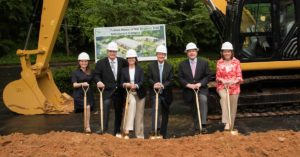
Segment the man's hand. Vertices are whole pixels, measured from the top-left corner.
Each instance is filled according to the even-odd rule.
[[[160,89],[165,87],[159,82],[158,82],[156,83],[155,83],[153,87],[156,89]]]
[[[189,82],[186,86],[187,88],[194,89],[196,88],[195,84],[189,84]]]
[[[196,83],[198,84],[195,84],[196,89],[199,89],[201,87],[201,83]]]
[[[105,86],[100,80],[97,84],[97,87],[100,88],[104,88]]]

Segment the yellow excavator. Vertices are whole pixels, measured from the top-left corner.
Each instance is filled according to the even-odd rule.
[[[242,63],[242,67],[243,71],[271,70],[280,69],[300,69],[299,40],[299,24],[300,2],[296,0],[202,0],[208,8],[212,20],[220,33],[222,40],[230,40],[234,45],[236,57],[240,59]]]
[[[271,108],[275,106],[283,107],[291,106],[297,110],[300,103],[300,14],[300,0],[202,0],[209,10],[211,19],[218,30],[222,41],[230,41],[234,46],[235,57],[240,60],[244,79],[245,80],[241,87],[242,89],[239,100],[239,106],[257,105],[253,108],[259,108],[259,106]],[[218,100],[215,96],[213,100]]]
[[[60,92],[55,83],[49,66],[49,62],[58,33],[68,2],[67,0],[44,0],[43,4],[40,28],[39,35],[38,48],[34,50],[27,50],[26,48],[17,50],[17,54],[20,58],[21,66],[22,67],[21,78],[8,84],[3,91],[3,99],[6,106],[12,111],[21,114],[29,115],[38,114],[66,114],[74,111],[73,98],[65,93]],[[30,60],[32,56],[36,56],[36,60],[33,65]]]
[[[298,103],[300,102],[300,44],[300,0],[202,0],[205,4],[210,13],[211,19],[218,30],[223,41],[230,41],[234,44],[235,55],[241,62],[245,83],[242,88],[244,94],[240,96],[239,105],[244,104],[251,104]],[[8,84],[4,89],[3,98],[5,104],[10,110],[20,114],[55,114],[68,113],[73,111],[73,99],[68,95],[59,91],[53,79],[49,65],[53,47],[69,0],[44,0],[43,3],[38,46],[37,50],[27,50],[26,47],[22,50],[18,50],[17,54],[20,58],[22,67],[21,78]],[[31,55],[36,55],[36,62],[32,65],[29,59]]]

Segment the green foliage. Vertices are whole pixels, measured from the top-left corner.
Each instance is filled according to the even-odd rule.
[[[17,47],[20,47],[25,41],[27,31],[29,24],[29,19],[31,12],[32,9],[31,0],[12,0],[14,1],[9,0],[7,1],[1,0],[0,3],[0,20],[1,18],[0,28],[1,32],[0,33],[0,57],[11,52],[15,52]]]
[[[62,26],[66,24],[69,37],[68,36],[71,53],[76,55],[82,51],[93,53],[94,49],[94,37],[93,28],[98,27],[104,27],[151,24],[166,24],[167,45],[170,53],[181,53],[188,42],[195,42],[202,50],[216,50],[219,40],[217,31],[209,18],[209,14],[202,1],[186,0],[182,1],[172,0],[87,0],[70,0]],[[0,39],[0,47],[1,55],[8,53],[15,53],[17,48],[23,48],[32,11],[33,5],[32,1],[28,0],[15,0],[11,1],[0,1],[1,19],[0,30],[1,28]],[[65,51],[65,29],[62,27],[55,45],[54,53],[58,52]],[[39,21],[36,21],[33,33],[30,41],[29,48],[35,48],[37,37]]]
[[[71,78],[72,70],[73,72],[76,68],[76,66],[68,66],[68,67],[53,69],[53,74],[54,80],[57,86],[60,90],[61,92],[65,92],[69,94],[71,94],[73,90],[72,84],[71,82]]]
[[[173,50],[169,53],[180,53],[188,42],[195,42],[200,48],[208,50],[215,50],[217,44],[218,46],[218,35],[217,31],[210,20],[209,14],[202,1],[194,1],[190,0],[181,2],[172,0],[142,0],[144,1],[136,0],[71,0],[67,12],[66,16],[69,26],[70,41],[71,41],[70,45],[73,45],[72,50],[77,52],[81,49],[93,50],[94,44],[93,28],[98,27],[124,26],[131,25],[160,24],[166,24],[167,44],[169,48]],[[63,45],[63,40],[57,45]],[[65,34],[61,33],[59,34],[62,36]]]

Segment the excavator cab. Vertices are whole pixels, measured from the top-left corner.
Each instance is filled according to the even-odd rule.
[[[43,4],[40,28],[38,46],[38,48],[34,50],[26,50],[26,45],[23,50],[17,50],[17,54],[20,58],[21,66],[22,67],[21,78],[8,84],[3,91],[3,99],[6,106],[12,111],[21,114],[29,115],[38,114],[66,114],[72,112],[74,108],[73,98],[67,94],[60,92],[55,83],[49,66],[49,62],[58,33],[68,2],[67,0],[44,0]],[[31,56],[35,56],[36,60],[33,64],[29,61]]]
[[[241,60],[246,61],[267,60],[265,61],[284,60],[289,59],[298,60],[300,59],[299,50],[299,42],[297,42],[298,34],[298,29],[295,23],[299,23],[299,19],[296,18],[296,11],[300,9],[298,2],[291,0],[259,0],[261,1],[253,0],[249,0],[247,1],[241,2],[243,12],[242,13],[241,23],[243,23],[240,28],[240,34],[238,38],[239,42],[240,55],[239,56]],[[243,17],[248,17],[246,16],[253,18],[253,23],[247,23]]]
[[[219,32],[220,35],[223,41],[230,41],[234,45],[235,55],[242,63],[243,71],[248,71],[284,69],[300,69],[300,33],[299,29],[300,19],[300,1],[296,0],[203,0],[205,3],[210,13],[211,18]]]
[[[241,86],[242,91],[239,98],[239,106],[245,106],[258,105],[267,106],[287,104],[299,104],[300,100],[299,96],[300,92],[300,33],[299,29],[300,23],[300,0],[203,0],[208,8],[212,20],[219,32],[222,41],[230,41],[234,47],[234,54],[241,62],[241,66],[243,73],[244,82]]]

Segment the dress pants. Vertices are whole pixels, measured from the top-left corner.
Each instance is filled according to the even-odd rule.
[[[136,92],[132,92],[129,96],[129,102],[127,114],[125,121],[125,129],[126,131],[135,130],[135,134],[137,138],[144,138],[144,114],[145,98],[140,99],[137,95],[137,93]]]
[[[207,96],[203,94],[200,94],[199,92],[198,96],[199,94],[198,98],[200,99],[199,104],[200,112],[201,116],[201,120],[202,124],[203,125],[207,123],[207,113],[208,109],[207,104]],[[195,130],[199,130],[200,129],[199,126],[198,115],[196,103],[195,98],[193,98],[193,101],[188,103],[192,106],[191,107],[193,114],[194,124]]]
[[[164,97],[163,96],[159,96],[158,107],[158,117],[157,128],[160,129],[160,132],[163,136],[165,139],[167,136],[167,130],[169,114],[169,106],[166,102]],[[152,129],[154,132],[155,128],[155,101],[156,97],[154,95],[151,99],[152,103]]]
[[[103,103],[103,107],[104,117],[103,115],[104,123],[104,130],[106,130],[108,129],[109,119],[109,115],[111,103],[114,107],[115,113],[114,130],[114,135],[118,134],[116,133],[121,133],[121,125],[122,119],[123,105],[124,101],[122,97],[121,98],[118,94],[114,94],[108,99],[104,99]]]
[[[224,89],[220,90],[219,89],[218,94],[219,94],[221,98],[220,101],[222,112],[222,123],[226,123],[225,124],[229,123],[228,112],[227,97],[226,90]],[[231,128],[232,130],[234,125],[237,109],[237,107],[239,94],[235,94],[233,95],[229,95],[230,101],[231,116],[232,124],[232,128]]]

